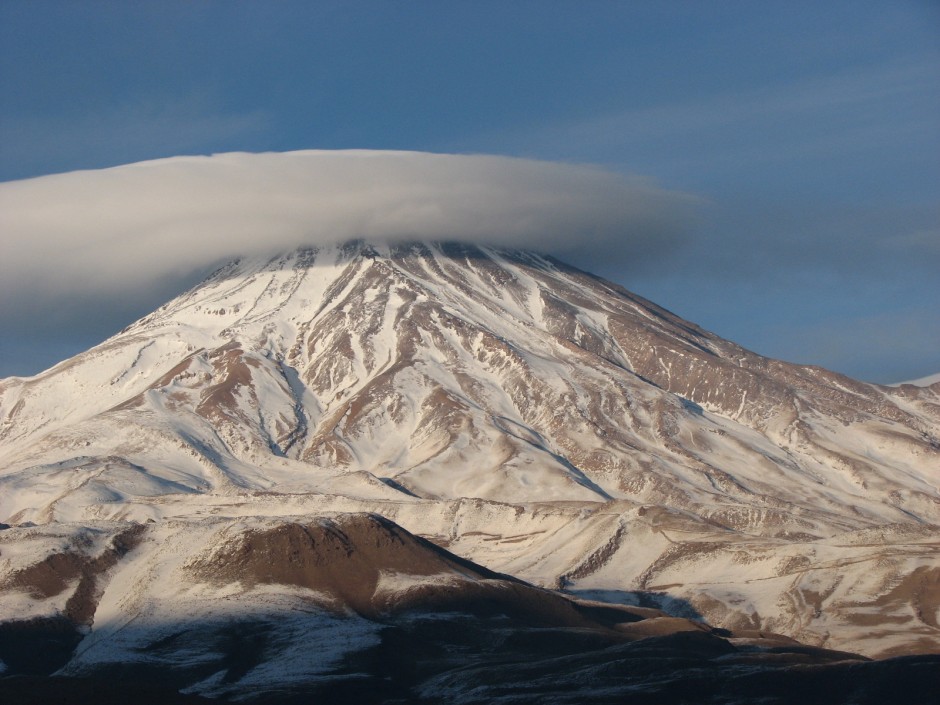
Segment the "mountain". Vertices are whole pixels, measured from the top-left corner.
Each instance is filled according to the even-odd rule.
[[[912,385],[918,387],[926,387],[935,385],[940,383],[940,373],[936,373],[925,377],[914,380],[898,383],[890,386]]]
[[[880,657],[940,651],[940,540],[940,389],[868,385],[821,369],[766,359],[718,337],[609,282],[535,253],[452,243],[353,243],[231,262],[196,287],[101,344],[34,377],[0,380],[0,520],[11,526],[0,534],[0,617],[33,620],[48,637],[49,620],[66,619],[82,642],[61,641],[63,674],[104,673],[102,663],[168,663],[191,656],[186,685],[205,695],[226,692],[224,684],[265,682],[265,659],[223,669],[191,642],[165,625],[193,618],[219,623],[233,601],[250,613],[295,613],[297,632],[215,632],[212,643],[264,644],[270,656],[316,624],[334,661],[375,644],[374,625],[389,611],[373,590],[391,580],[394,605],[417,593],[423,609],[448,602],[440,585],[497,584],[530,596],[512,603],[566,601],[524,625],[625,634],[623,610],[660,610],[655,618],[712,624],[707,637],[739,650],[742,640],[773,632],[810,645]],[[371,556],[356,569],[373,592],[305,573],[304,547],[347,536],[346,521],[367,522],[366,543],[390,532],[415,549],[398,560],[339,541],[337,551]],[[601,600],[622,620],[564,621],[587,600]],[[269,554],[286,565],[266,567],[251,557]],[[320,676],[300,664],[308,681]]]
[[[872,661],[851,653],[808,647],[781,635],[751,630],[731,632],[651,608],[577,599],[537,587],[466,561],[374,514],[335,514],[312,519],[204,517],[119,527],[113,523],[50,524],[41,532],[13,528],[17,542],[35,551],[54,536],[66,544],[37,563],[16,555],[3,587],[7,597],[18,587],[36,601],[65,603],[59,614],[0,624],[0,653],[16,675],[0,679],[4,702],[120,703],[132,696],[146,702],[372,703],[625,702],[684,703],[707,696],[712,703],[789,702],[798,693],[808,702],[890,702],[898,680],[904,679],[906,703],[928,703],[933,695],[940,655]],[[14,542],[1,535],[0,544],[5,553]],[[57,668],[53,678],[35,676]]]

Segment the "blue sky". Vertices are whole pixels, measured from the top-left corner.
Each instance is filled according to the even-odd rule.
[[[575,262],[764,355],[824,366],[868,381],[889,382],[940,372],[940,10],[933,0],[741,2],[172,2],[153,3],[0,0],[0,181],[177,155],[235,151],[360,148],[497,154],[604,166],[608,170],[651,177],[664,188],[698,195],[704,204],[682,243],[653,261],[587,244]],[[7,297],[0,305],[0,376],[34,373],[105,338],[189,284],[186,273],[152,282],[106,300]]]

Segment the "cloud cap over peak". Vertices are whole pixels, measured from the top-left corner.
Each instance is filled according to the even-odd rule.
[[[391,241],[420,239],[453,240],[535,249],[559,255],[587,249],[625,253],[633,260],[648,260],[675,246],[701,199],[661,188],[643,177],[627,177],[594,167],[497,156],[354,150],[247,154],[237,153],[164,159],[93,171],[80,171],[0,184],[0,229],[3,233],[0,295],[18,299],[40,286],[43,294],[99,295],[143,287],[235,257],[360,238]]]

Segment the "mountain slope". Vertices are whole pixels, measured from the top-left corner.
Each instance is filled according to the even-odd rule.
[[[52,680],[0,678],[4,702],[35,702],[45,696],[58,702],[84,702],[94,686],[96,702],[126,702],[127,685],[161,702],[186,701],[177,691],[235,702],[514,702],[535,697],[541,702],[622,702],[642,691],[657,703],[682,703],[707,691],[710,703],[739,703],[755,693],[782,702],[796,691],[825,696],[825,702],[867,702],[890,689],[890,680],[905,677],[908,703],[928,702],[937,656],[874,663],[854,654],[807,647],[779,635],[749,631],[733,633],[649,608],[612,605],[566,597],[487,570],[416,537],[386,519],[371,514],[335,514],[315,518],[186,518],[145,525],[96,524],[14,528],[0,534],[1,550],[25,543],[44,559],[31,565],[26,555],[13,556],[10,579],[0,582],[0,606],[11,597],[10,581],[33,592],[38,600],[60,600],[71,575],[82,574],[82,608],[70,597],[65,615],[56,620],[20,620],[0,624],[0,662],[20,672],[38,673],[61,666]],[[85,541],[61,544],[61,538],[78,535]]]
[[[662,498],[681,505],[741,503],[777,508],[782,501],[839,515],[893,521],[937,517],[937,495],[925,472],[938,457],[936,394],[913,399],[820,370],[767,360],[717,338],[612,285],[536,256],[456,246],[398,246],[380,255],[374,246],[354,245],[332,251],[295,253],[282,259],[235,263],[106,343],[36,379],[6,381],[3,396],[3,458],[7,468],[107,455],[135,463],[162,441],[198,458],[164,478],[192,489],[267,489],[315,470],[371,473],[403,491],[426,497],[479,497],[504,501],[639,499]],[[107,449],[79,453],[104,435],[93,427],[107,424],[125,428]],[[147,440],[135,444],[127,426]],[[257,468],[274,460],[278,470]]]
[[[619,595],[625,600],[669,590],[717,624],[767,628],[811,641],[872,653],[940,645],[934,593],[937,525],[940,521],[940,396],[933,388],[881,387],[755,355],[601,279],[532,253],[448,244],[356,244],[236,261],[111,339],[35,377],[0,381],[0,519],[6,523],[160,519],[210,513],[222,516],[297,514],[337,511],[374,511],[488,566],[542,584]]]

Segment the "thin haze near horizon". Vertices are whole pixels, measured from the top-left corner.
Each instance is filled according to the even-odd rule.
[[[571,259],[717,333],[768,356],[823,366],[869,381],[889,382],[922,377],[940,371],[940,24],[940,6],[928,0],[825,2],[481,2],[164,2],[158,3],[17,1],[0,1],[0,182],[181,155],[321,149],[411,150],[455,154],[491,154],[572,165],[590,164],[658,194],[681,194],[676,203],[696,202],[697,215],[654,247],[639,248],[635,239],[584,242]],[[0,376],[33,374],[100,341],[193,283],[194,272],[183,264],[106,291],[87,285],[93,275],[52,254],[29,259],[30,286],[15,287],[8,263],[0,308]],[[107,256],[108,248],[93,239],[69,243],[77,252]],[[3,252],[28,252],[15,233],[1,233]]]

